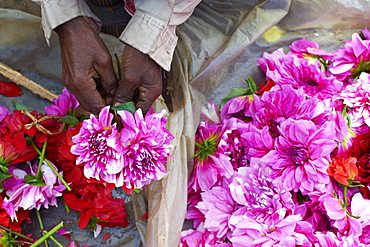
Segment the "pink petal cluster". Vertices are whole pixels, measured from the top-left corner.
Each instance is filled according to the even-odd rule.
[[[317,43],[303,39],[294,41],[290,47],[291,51],[285,54],[282,48],[270,53],[264,53],[258,63],[272,87],[256,94],[236,97],[228,101],[220,111],[220,122],[201,122],[196,138],[194,165],[189,181],[189,194],[187,220],[193,220],[193,228],[183,232],[179,246],[233,246],[237,247],[260,246],[370,246],[370,212],[369,183],[357,180],[358,176],[353,173],[348,181],[348,186],[339,185],[333,174],[328,172],[329,164],[333,165],[333,158],[337,156],[347,158],[354,155],[350,148],[356,141],[356,134],[366,133],[370,128],[370,113],[368,106],[370,87],[370,55],[369,51],[370,31],[364,28],[363,33],[367,40],[362,40],[357,34],[341,49],[333,53],[321,49]],[[362,164],[368,160],[368,141],[362,141],[356,149],[362,158],[356,163],[368,174],[368,166]],[[344,173],[342,165],[338,163],[336,169],[337,174]]]
[[[4,106],[0,105],[0,124],[1,126],[1,122],[5,117],[6,116],[10,114],[10,111]]]
[[[62,196],[62,193],[65,189],[65,187],[50,167],[44,162],[41,167],[42,177],[46,185],[42,186],[27,184],[24,179],[27,174],[26,169],[21,169],[14,166],[8,167],[12,177],[3,181],[3,186],[6,190],[6,197],[4,198],[2,206],[13,219],[17,220],[15,212],[21,208],[25,210],[30,210],[36,208],[38,211],[43,205],[46,209],[50,206],[58,206],[56,198]],[[29,167],[29,174],[36,176],[36,173],[38,165],[36,164]]]
[[[330,66],[330,72],[338,79],[346,83],[351,82],[359,77],[362,72],[370,73],[370,68],[369,64],[370,60],[370,39],[363,40],[357,33],[352,34],[352,39],[346,42],[344,47],[338,49],[334,54],[333,62]],[[366,30],[363,31],[366,33]]]
[[[123,177],[121,172],[123,168],[122,155],[122,146],[119,141],[119,133],[115,124],[112,125],[113,114],[109,113],[109,107],[105,107],[101,111],[98,117],[91,115],[90,119],[84,120],[81,128],[78,134],[73,137],[73,142],[76,144],[71,147],[71,153],[77,155],[76,164],[84,166],[84,175],[88,178],[94,178],[99,180],[101,179],[110,183],[114,183],[118,186],[123,186]]]
[[[345,89],[340,93],[340,97],[343,99],[343,103],[349,107],[348,113],[350,117],[352,126],[358,127],[364,124],[370,127],[370,107],[369,103],[370,95],[370,75],[366,73],[361,73],[358,80],[357,80],[351,84],[347,85]]]
[[[120,142],[123,148],[122,153],[122,158],[123,168],[121,172],[124,179],[124,185],[128,188],[135,188],[142,189],[144,185],[148,184],[153,180],[160,180],[166,173],[165,163],[166,165],[167,159],[170,155],[171,141],[174,137],[165,127],[167,120],[164,116],[165,111],[158,113],[153,113],[153,111],[149,111],[144,118],[140,108],[138,109],[133,116],[129,111],[118,111],[118,113],[121,117],[123,127],[120,133]]]
[[[161,179],[166,173],[165,164],[170,154],[171,142],[173,135],[165,128],[166,120],[163,116],[165,112],[157,113],[150,111],[144,118],[140,109],[136,111],[134,115],[127,111],[118,111],[118,114],[121,118],[123,128],[119,131],[116,123],[112,124],[113,114],[109,112],[109,107],[105,107],[100,112],[99,117],[91,116],[90,119],[84,121],[78,135],[73,137],[73,142],[76,144],[71,147],[71,152],[78,156],[75,164],[84,166],[84,173],[87,178],[93,178],[115,184],[117,187],[124,186],[129,189],[141,189],[152,181]]]
[[[63,116],[61,117],[71,114],[79,105],[79,103],[73,94],[71,94],[65,87],[62,91],[62,94],[58,96],[58,99],[54,99],[53,101],[53,105],[47,106],[49,107],[44,107],[45,111],[48,115],[54,115]]]
[[[272,176],[278,180],[281,187],[289,191],[293,191],[297,192],[299,190],[304,194],[317,190],[321,190],[324,185],[330,182],[326,169],[329,165],[330,155],[337,146],[337,144],[334,140],[335,135],[333,122],[327,122],[321,126],[315,125],[312,121],[306,120],[293,120],[289,119],[280,124],[279,128],[281,135],[277,138],[275,147],[276,149],[267,154],[263,159],[267,161],[271,167],[272,171]]]

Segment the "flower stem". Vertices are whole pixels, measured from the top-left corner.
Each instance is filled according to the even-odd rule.
[[[11,231],[12,233],[13,234],[25,239],[29,241],[33,241],[34,240],[22,234],[12,230],[13,229],[8,228],[4,226],[0,225],[0,228],[9,232]]]
[[[71,191],[72,190],[65,180],[63,178],[58,172],[55,168],[53,164],[51,164],[51,162],[46,158],[44,158],[44,160],[49,166],[56,175],[67,189],[69,191]],[[41,154],[41,152],[33,142],[32,143],[32,144],[35,149],[40,156]]]
[[[343,191],[344,203],[344,204],[348,205],[347,192],[348,187],[346,186],[345,186]]]
[[[39,179],[41,175],[41,170],[44,159],[45,152],[46,150],[47,140],[46,140],[43,145],[43,148],[41,153],[39,162],[37,171],[36,176],[37,179]],[[33,145],[36,145],[33,143],[32,141]]]
[[[30,247],[35,247],[39,245],[57,231],[63,227],[63,222],[60,222],[60,223],[53,228],[53,229],[48,232],[45,231],[45,235],[41,237],[41,238],[31,245]],[[61,244],[60,246],[62,246]]]
[[[40,229],[43,229],[44,228],[40,214],[38,210],[36,210],[36,213],[39,224],[40,225]],[[45,241],[44,244],[45,242],[45,247],[48,247],[48,243],[46,238],[44,241]],[[44,231],[42,231],[42,235],[44,236],[46,235]]]

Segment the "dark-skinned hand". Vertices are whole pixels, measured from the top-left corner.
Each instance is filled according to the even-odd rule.
[[[75,95],[81,106],[85,110],[96,114],[100,112],[101,108],[113,103],[114,98],[118,84],[118,80],[114,71],[112,59],[108,49],[99,35],[99,29],[93,20],[87,17],[77,17],[57,27],[55,30],[59,37],[61,50],[62,62],[62,79],[63,83],[70,92]],[[98,77],[97,81],[93,77]],[[96,85],[98,81],[101,85]]]
[[[115,95],[114,103],[115,105],[131,101],[135,102],[136,108],[141,108],[144,114],[146,114],[154,102],[162,92],[162,68],[153,60],[147,55],[132,47],[133,46],[126,45],[123,51],[121,68],[122,72],[122,77],[118,88]]]

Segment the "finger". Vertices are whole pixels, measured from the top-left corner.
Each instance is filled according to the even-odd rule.
[[[108,96],[114,97],[116,91],[118,86],[118,80],[115,72],[113,66],[112,59],[107,49],[107,53],[99,57],[99,59],[96,65],[94,65],[94,68],[98,75],[100,79],[101,87],[107,95]]]
[[[162,83],[160,82],[155,84],[154,83],[153,87],[147,87],[141,86],[137,89],[139,89],[139,98],[137,102],[136,101],[136,106],[137,108],[141,108],[144,115],[148,112],[154,102],[160,95],[162,91]]]
[[[77,99],[84,110],[91,112],[97,115],[100,111],[106,104],[105,100],[102,97],[96,88],[95,82],[93,78],[83,78],[79,77],[81,78],[75,78],[78,83],[73,83],[65,84],[66,86]],[[83,82],[85,83],[80,83]]]
[[[132,101],[134,97],[135,91],[135,89],[129,86],[130,84],[122,80],[116,92],[114,99],[113,104],[116,105]],[[134,85],[136,84],[135,82]]]

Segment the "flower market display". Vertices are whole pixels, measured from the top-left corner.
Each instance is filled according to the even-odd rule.
[[[1,197],[0,246],[48,246],[47,241],[62,247],[52,234],[69,235],[68,226],[64,226],[62,215],[59,224],[51,229],[44,229],[39,210],[43,208],[47,209],[58,204],[57,197],[63,198],[66,208],[80,211],[78,223],[79,228],[93,227],[95,236],[99,235],[104,227],[127,226],[125,203],[124,199],[114,198],[112,193],[115,188],[121,187],[128,193],[139,191],[153,180],[160,180],[166,173],[165,163],[170,154],[172,135],[165,127],[167,120],[164,116],[165,112],[155,113],[151,110],[144,117],[140,109],[136,110],[132,102],[111,108],[108,106],[101,110],[99,116],[92,115],[87,119],[76,114],[78,103],[74,96],[65,88],[51,106],[45,107],[45,113],[27,110],[23,105],[17,104],[13,114],[5,106],[0,106],[0,165]],[[23,233],[21,223],[30,221],[29,212],[35,210],[43,237]],[[67,246],[71,247],[83,244],[70,241]]]
[[[181,235],[180,246],[198,247],[203,246],[238,247],[261,246],[331,246],[370,246],[370,56],[370,31],[365,28],[362,32],[363,38],[357,33],[339,49],[333,52],[321,50],[318,43],[303,38],[292,43],[288,52],[280,49],[264,54],[257,62],[267,79],[257,87],[251,78],[247,79],[248,89],[236,89],[222,101],[221,105],[209,104],[209,110],[203,117],[196,134],[195,143],[194,168],[190,175],[188,186],[188,207],[186,218],[192,225],[192,229],[184,229]]]

